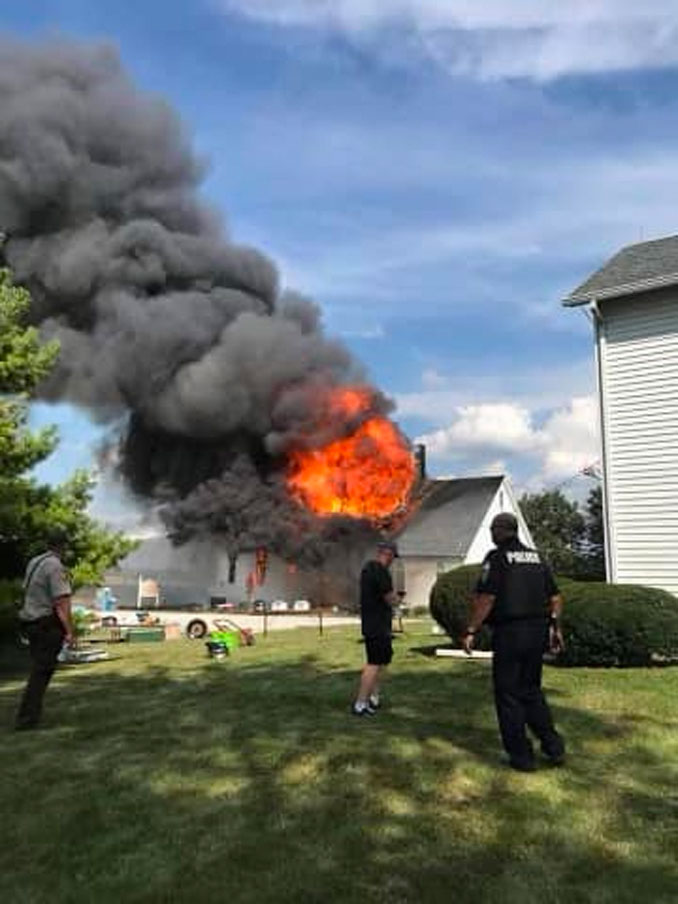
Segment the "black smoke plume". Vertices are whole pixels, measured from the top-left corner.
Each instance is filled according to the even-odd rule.
[[[281,291],[275,267],[261,252],[234,244],[218,218],[198,196],[203,170],[176,115],[163,100],[135,88],[113,48],[60,42],[35,45],[2,40],[0,44],[0,227],[8,236],[4,253],[17,281],[28,286],[34,299],[33,317],[46,335],[60,339],[60,363],[44,389],[45,398],[69,400],[90,410],[98,420],[122,425],[118,467],[132,490],[147,500],[162,501],[169,530],[180,541],[202,531],[236,537],[232,543],[265,543],[286,555],[316,560],[326,536],[363,528],[339,519],[317,519],[299,509],[286,495],[280,467],[289,448],[320,445],[357,427],[357,423],[326,422],[327,391],[338,386],[365,382],[365,375],[344,346],[324,335],[317,306],[299,295]],[[371,414],[388,412],[390,403],[374,389]]]

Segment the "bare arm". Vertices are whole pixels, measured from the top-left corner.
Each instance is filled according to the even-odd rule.
[[[72,621],[71,608],[72,596],[69,594],[58,597],[54,602],[54,608],[56,613],[64,628],[65,634],[65,639],[70,645],[74,640],[74,630]]]
[[[397,597],[396,592],[392,590],[384,594],[384,600],[388,605],[392,607],[396,605],[397,601]]]
[[[549,614],[551,618],[560,619],[563,607],[563,600],[562,595],[559,593],[549,598]]]
[[[493,607],[495,599],[493,595],[485,593],[478,593],[473,597],[471,615],[467,630],[474,631],[478,631],[490,613]]]
[[[563,599],[560,593],[549,597],[549,614],[550,618],[549,637],[549,646],[552,653],[557,654],[563,651],[565,646],[560,622],[563,606]]]

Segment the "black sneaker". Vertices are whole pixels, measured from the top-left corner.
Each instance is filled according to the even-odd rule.
[[[550,766],[557,767],[561,767],[565,765],[566,759],[566,755],[564,751],[553,755],[545,753],[543,754],[546,761]]]
[[[370,697],[368,701],[368,705],[375,711],[379,709],[381,705],[380,700],[373,697]]]
[[[541,752],[543,757],[548,764],[555,767],[559,767],[565,765],[566,753],[565,743],[557,733],[555,733],[549,744],[541,743]]]
[[[512,769],[520,772],[531,773],[537,771],[537,766],[534,760],[517,760],[509,759],[508,764]]]
[[[368,703],[361,707],[359,707],[357,703],[353,703],[351,710],[353,715],[361,717],[366,716],[372,716],[376,714],[376,710]]]

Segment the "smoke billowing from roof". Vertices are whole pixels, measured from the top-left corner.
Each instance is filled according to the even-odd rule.
[[[214,213],[197,196],[203,172],[178,118],[163,100],[137,90],[111,47],[61,43],[28,45],[0,41],[0,227],[10,235],[5,254],[17,281],[30,287],[34,300],[34,317],[47,335],[59,337],[62,350],[58,366],[44,389],[45,396],[84,405],[101,420],[124,424],[120,447],[120,469],[134,491],[149,499],[165,499],[170,527],[180,538],[202,531],[223,531],[241,514],[241,539],[268,543],[296,556],[319,524],[300,529],[297,510],[286,496],[279,472],[279,457],[292,447],[321,445],[357,426],[323,418],[326,393],[333,387],[365,381],[363,373],[344,346],[324,336],[317,307],[301,296],[280,290],[276,268],[261,252],[234,244]],[[372,413],[385,413],[390,403],[375,389]],[[345,530],[345,522],[330,520],[323,531]]]

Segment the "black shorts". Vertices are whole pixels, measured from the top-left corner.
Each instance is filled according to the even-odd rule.
[[[392,661],[393,653],[391,635],[368,636],[364,638],[366,651],[367,663],[371,665],[388,665]]]

